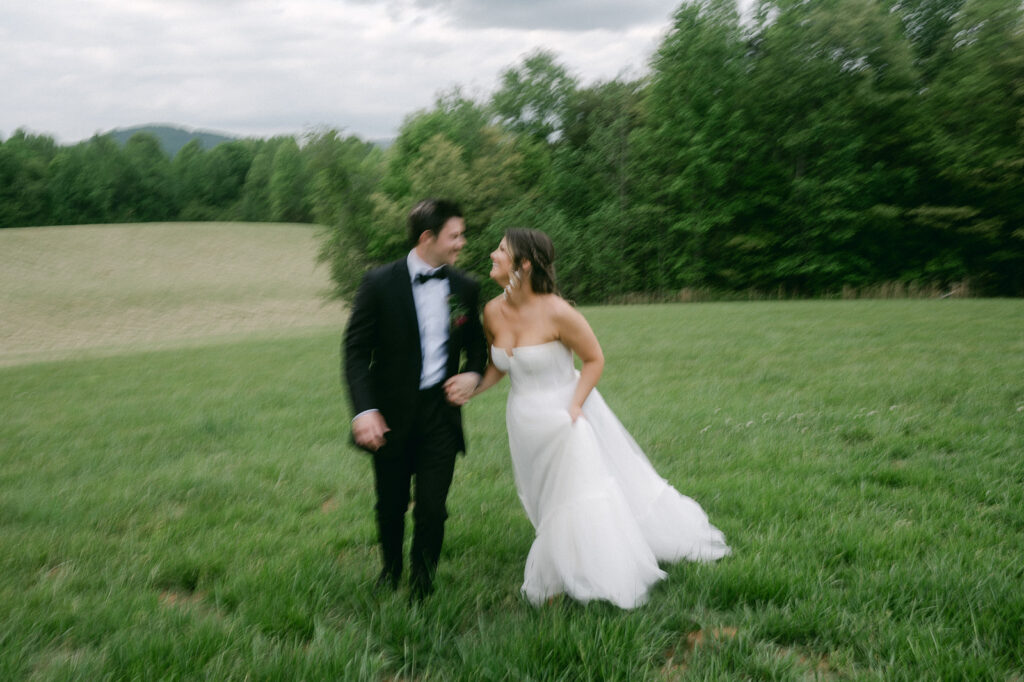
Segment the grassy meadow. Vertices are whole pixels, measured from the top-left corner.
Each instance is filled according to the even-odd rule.
[[[466,410],[470,453],[457,464],[437,595],[423,604],[409,605],[406,594],[376,596],[370,588],[377,571],[370,462],[347,444],[349,414],[338,373],[342,321],[265,319],[259,328],[211,323],[210,337],[105,338],[94,347],[22,349],[0,371],[0,680],[847,680],[1022,680],[1024,667],[1024,302],[1017,300],[863,300],[614,306],[583,309],[603,342],[608,364],[599,389],[665,478],[701,503],[732,545],[735,554],[713,565],[673,564],[645,607],[632,611],[563,600],[535,609],[518,592],[533,533],[515,494],[504,431],[504,386],[476,399]],[[161,285],[123,291],[123,272],[106,300],[160,307]],[[212,302],[253,295],[226,275],[222,290],[209,283]],[[91,255],[119,274],[124,260],[114,243]],[[182,306],[201,316],[206,295],[175,294]],[[58,310],[61,287],[54,282],[49,295]],[[262,265],[264,278],[288,279]],[[2,324],[17,328],[11,306]]]
[[[321,295],[330,288],[328,267],[315,264],[319,229],[306,225],[236,223],[155,223],[138,225],[101,225],[0,229],[0,323],[0,366],[49,359],[119,354],[127,347],[152,349],[209,343],[213,338],[237,338],[311,327],[337,326],[343,317],[340,304],[326,302]]]

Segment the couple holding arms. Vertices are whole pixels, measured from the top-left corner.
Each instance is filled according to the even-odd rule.
[[[481,325],[478,282],[453,267],[466,241],[464,217],[456,203],[430,198],[415,205],[407,219],[412,249],[406,257],[366,273],[354,300],[343,343],[343,369],[353,407],[352,433],[355,444],[372,454],[376,495],[376,515],[383,566],[376,585],[382,589],[397,590],[403,570],[403,542],[406,511],[414,499],[409,584],[413,600],[432,594],[447,518],[446,500],[458,452],[466,451],[460,406],[509,375],[511,383],[506,412],[508,435],[518,495],[537,533],[527,559],[522,593],[535,605],[563,593],[579,601],[604,600],[628,609],[645,602],[650,586],[665,576],[658,561],[714,560],[730,553],[724,539],[695,501],[675,491],[656,471],[595,389],[604,364],[601,348],[585,317],[558,295],[554,273],[554,249],[548,236],[536,230],[510,229],[491,254],[491,276],[505,292],[485,305]],[[581,370],[574,369],[573,353],[581,359]]]

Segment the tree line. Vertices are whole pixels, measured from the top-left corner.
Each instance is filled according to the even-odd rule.
[[[73,146],[59,147],[52,138],[18,131],[0,145],[0,227],[43,225],[167,221],[215,221],[224,220],[306,222],[326,219],[320,209],[326,191],[319,174],[332,165],[376,154],[377,163],[381,163],[380,149],[354,137],[344,139],[334,130],[317,131],[298,138],[247,139],[223,143],[207,151],[197,138],[189,142],[171,159],[164,152],[157,137],[149,133],[136,133],[123,146],[115,141],[113,134],[99,135]]]
[[[404,254],[404,216],[417,198],[447,196],[462,203],[471,235],[462,264],[482,275],[489,269],[488,254],[508,226],[528,226],[546,230],[555,240],[562,293],[579,302],[677,294],[685,290],[820,295],[893,283],[948,287],[969,282],[973,292],[991,295],[1024,295],[1024,9],[1018,0],[781,0],[760,2],[743,21],[731,0],[703,0],[681,4],[644,77],[583,85],[548,51],[536,51],[502,73],[493,95],[475,100],[457,88],[439,95],[432,108],[407,115],[394,143],[386,149],[328,128],[293,137],[235,141],[207,150],[192,142],[169,160],[151,135],[135,135],[123,148],[104,135],[67,148],[20,130],[0,145],[0,226],[167,220],[235,220],[313,222],[327,226],[321,255],[330,265],[339,296],[350,295],[366,267]]]

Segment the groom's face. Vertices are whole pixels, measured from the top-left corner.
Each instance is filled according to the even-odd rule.
[[[425,232],[424,235],[430,235],[420,239],[423,250],[421,256],[429,264],[435,267],[445,264],[454,265],[460,252],[466,243],[465,232],[465,224],[463,218],[457,217],[449,218],[435,238],[431,232]]]

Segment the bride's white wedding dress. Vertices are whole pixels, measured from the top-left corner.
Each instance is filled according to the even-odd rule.
[[[564,592],[579,601],[606,600],[625,609],[645,603],[650,586],[665,576],[657,561],[714,560],[730,553],[722,533],[710,523],[700,504],[676,491],[653,469],[647,457],[594,389],[583,406],[583,417],[573,424],[567,411],[578,380],[570,349],[558,341],[506,350],[492,346],[494,366],[508,374],[511,382],[506,414],[510,448],[518,494],[537,533],[526,562],[523,593],[534,604]]]

